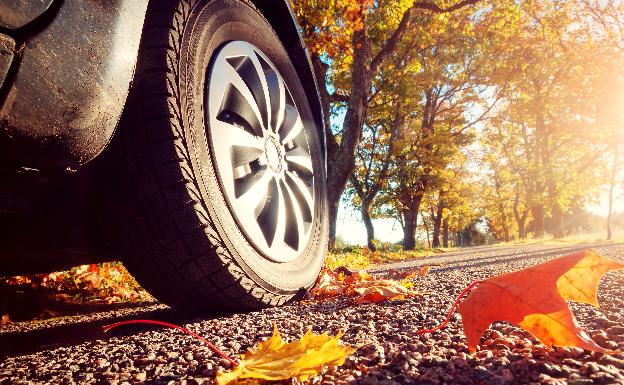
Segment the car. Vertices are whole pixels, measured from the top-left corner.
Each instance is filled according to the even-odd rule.
[[[0,275],[32,273],[109,260],[121,260],[144,288],[166,304],[188,311],[230,310],[243,311],[287,303],[302,297],[314,283],[321,268],[327,239],[326,156],[323,114],[311,61],[287,0],[42,0],[34,2],[3,0],[0,9]]]

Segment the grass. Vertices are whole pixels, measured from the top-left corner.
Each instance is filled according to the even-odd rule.
[[[397,249],[383,249],[373,252],[364,247],[354,247],[332,252],[326,253],[326,264],[328,268],[333,269],[342,266],[354,271],[368,268],[372,266],[381,264],[421,258],[435,254],[443,253],[449,251],[458,250],[458,248],[420,248],[412,251],[408,251]]]

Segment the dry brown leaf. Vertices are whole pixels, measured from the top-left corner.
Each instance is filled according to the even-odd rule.
[[[318,299],[330,298],[343,295],[350,297],[355,297],[356,303],[372,303],[387,300],[400,300],[420,294],[411,290],[412,284],[409,280],[416,276],[417,272],[406,272],[402,280],[380,279],[374,277],[364,272],[352,273],[346,274],[338,269],[334,271],[325,268],[321,273],[316,285],[311,292],[312,297]]]
[[[408,269],[387,271],[384,275],[385,279],[404,280],[408,280],[420,276],[420,277],[428,275],[431,266],[423,266],[421,267],[416,267]]]
[[[10,318],[9,314],[3,314],[0,319],[0,325],[4,325],[11,324],[12,322]]]
[[[364,281],[352,290],[359,295],[356,299],[356,303],[374,303],[386,300],[402,300],[413,295],[413,293],[401,282],[390,280],[377,280],[373,281]]]
[[[61,314],[58,312],[53,310],[47,309],[43,309],[36,318],[36,319],[41,320],[58,317]]]
[[[468,345],[471,351],[475,351],[481,336],[494,321],[506,321],[519,326],[530,332],[549,348],[553,346],[573,346],[601,352],[610,352],[596,344],[578,325],[566,302],[568,300],[582,302],[598,306],[597,291],[599,281],[606,272],[624,268],[624,264],[604,258],[592,250],[588,250],[572,254],[519,271],[493,277],[481,282],[459,306]]]

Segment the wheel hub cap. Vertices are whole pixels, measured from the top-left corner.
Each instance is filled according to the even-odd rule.
[[[267,161],[269,166],[273,172],[278,173],[282,170],[282,166],[283,146],[273,137],[269,136],[265,142],[265,153]]]
[[[314,173],[308,140],[307,128],[281,75],[269,58],[256,47],[244,41],[233,41],[222,47],[215,56],[207,73],[206,92],[206,116],[208,132],[212,147],[212,155],[220,184],[232,215],[247,238],[265,258],[278,262],[293,261],[302,253],[310,237],[314,208]]]

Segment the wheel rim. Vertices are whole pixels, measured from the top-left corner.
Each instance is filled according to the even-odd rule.
[[[207,125],[212,146],[212,152],[218,178],[232,215],[247,238],[265,258],[277,262],[288,262],[297,259],[307,244],[310,236],[314,212],[314,172],[306,126],[280,73],[266,55],[253,45],[242,41],[234,41],[226,44],[218,51],[209,69],[206,85]]]

